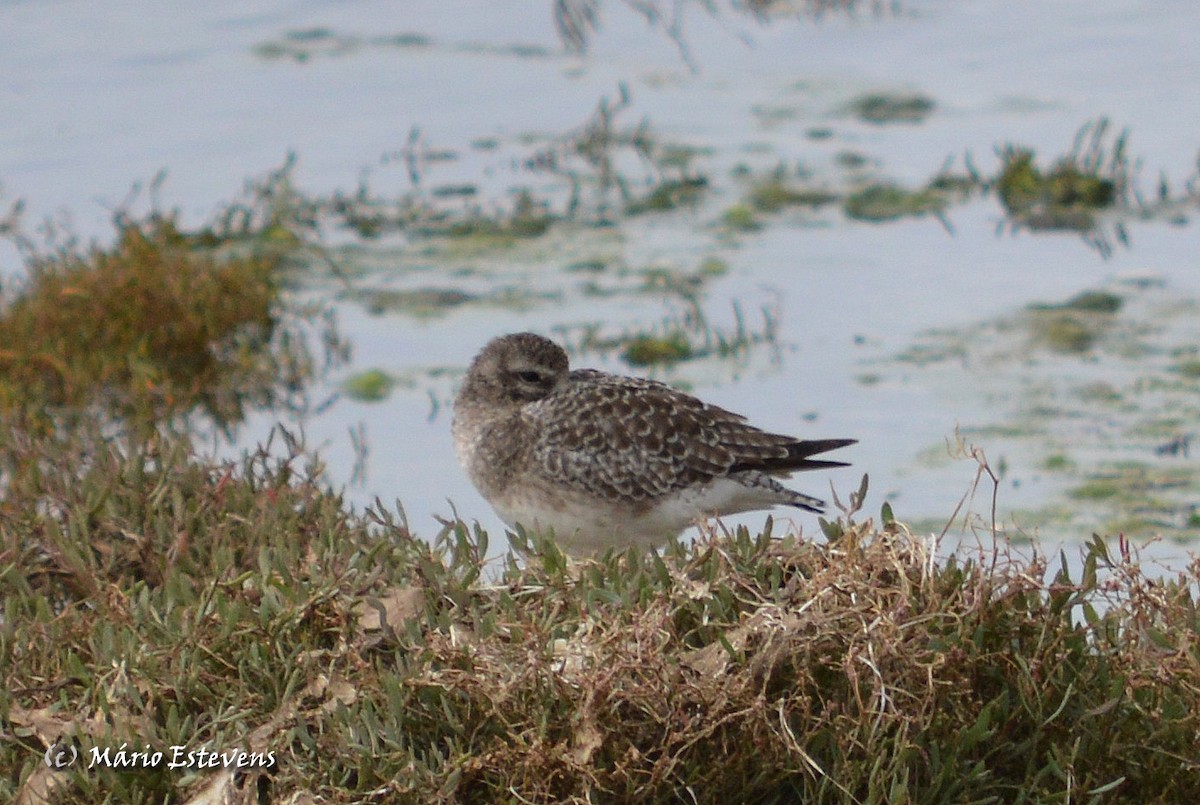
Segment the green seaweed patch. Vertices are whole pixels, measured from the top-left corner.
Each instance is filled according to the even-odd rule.
[[[726,209],[722,216],[722,225],[728,230],[740,232],[751,232],[761,230],[763,225],[756,215],[753,208],[749,204],[738,202]]]
[[[454,184],[444,184],[433,187],[430,192],[432,197],[441,199],[454,198],[472,198],[478,195],[479,189],[477,185],[472,183],[458,183]]]
[[[1085,290],[1085,292],[1072,297],[1062,304],[1062,310],[1075,311],[1087,311],[1093,313],[1115,313],[1120,310],[1124,300],[1115,294],[1111,294],[1102,290]]]
[[[735,324],[730,328],[712,324],[699,307],[692,307],[685,312],[666,318],[651,331],[626,332],[619,335],[603,335],[596,326],[582,327],[579,339],[570,339],[569,350],[573,353],[597,352],[604,355],[616,350],[627,363],[637,367],[663,365],[713,358],[726,359],[741,359],[748,355],[752,348],[764,344],[773,346],[777,344],[777,312],[765,305],[761,310],[763,323],[756,327],[748,323],[740,305],[734,301],[732,308]]]
[[[921,367],[953,360],[960,361],[968,356],[968,344],[959,332],[931,332],[924,335],[928,338],[939,340],[913,344],[895,357],[898,362],[912,364]]]
[[[920,449],[915,456],[915,463],[919,466],[930,469],[934,469],[949,466],[959,458],[953,454],[946,441],[939,441]]]
[[[980,189],[983,184],[982,178],[973,173],[958,174],[944,170],[933,177],[928,184],[928,189],[938,192],[956,196],[966,196]]]
[[[651,212],[661,212],[673,210],[683,206],[695,206],[708,188],[708,178],[703,176],[691,177],[666,179],[658,183],[643,197],[630,201],[626,206],[626,214],[633,216]]]
[[[1098,380],[1084,384],[1075,390],[1076,396],[1085,401],[1106,404],[1114,404],[1122,402],[1123,396],[1117,388],[1107,381]]]
[[[552,56],[555,51],[540,44],[528,43],[513,43],[513,44],[497,46],[493,45],[483,45],[483,52],[494,53],[498,55],[507,55],[527,59],[543,59]]]
[[[1160,439],[1165,438],[1175,438],[1180,434],[1180,430],[1194,423],[1177,416],[1151,416],[1140,421],[1128,429],[1129,435],[1138,438]],[[1179,408],[1175,408],[1172,413],[1177,412]]]
[[[690,298],[698,291],[703,284],[705,278],[697,272],[691,272],[661,267],[652,267],[642,271],[642,291],[666,291]]]
[[[1068,472],[1073,470],[1076,465],[1067,455],[1059,453],[1047,456],[1043,461],[1041,467],[1048,472]]]
[[[1001,167],[993,183],[1002,204],[1009,216],[1033,229],[1089,231],[1095,227],[1095,212],[1115,206],[1128,184],[1131,171],[1125,152],[1127,134],[1119,135],[1111,146],[1105,144],[1109,123],[1104,119],[1081,127],[1072,151],[1058,160],[1048,170],[1038,167],[1033,149],[1011,145],[1000,149]]]
[[[1081,485],[1070,490],[1067,494],[1072,498],[1078,500],[1101,500],[1115,497],[1122,493],[1124,488],[1117,479],[1107,478],[1094,478],[1087,481]]]
[[[1047,175],[1048,193],[1051,203],[1064,206],[1079,206],[1091,209],[1097,209],[1112,206],[1116,199],[1116,184],[1114,180],[1087,173],[1073,165],[1060,163]]]
[[[1062,303],[1052,304],[1041,303],[1031,304],[1028,308],[1032,317],[1031,324],[1035,340],[1054,351],[1065,353],[1082,353],[1090,350],[1105,331],[1111,327],[1115,314],[1122,308],[1123,300],[1119,295],[1104,291],[1085,291]]]
[[[1164,527],[1164,522],[1136,514],[1130,514],[1104,521],[1100,531],[1106,534],[1120,534],[1141,536],[1160,533]]]
[[[506,220],[491,218],[480,215],[452,222],[445,232],[449,237],[460,240],[472,240],[477,242],[498,245],[509,245],[519,239],[529,239],[539,237],[547,232],[554,220],[551,215],[518,215]]]
[[[472,209],[464,214],[452,214],[429,207],[414,206],[402,207],[400,214],[379,211],[376,204],[346,204],[356,217],[355,228],[362,232],[364,227],[356,219],[366,219],[370,234],[376,234],[384,228],[409,229],[418,235],[436,238],[441,237],[450,239],[450,251],[459,254],[476,254],[511,248],[521,241],[536,239],[547,233],[558,219],[549,210],[549,204],[524,189],[516,194],[510,211],[487,215],[479,209]],[[467,193],[467,186],[460,186],[456,192]]]
[[[1040,344],[1055,352],[1066,353],[1083,353],[1090,350],[1102,333],[1102,327],[1099,322],[1069,315],[1058,314],[1054,315],[1039,315],[1034,317],[1032,327],[1035,339]]]
[[[786,106],[757,104],[750,107],[751,114],[765,126],[770,126],[796,119],[800,115],[800,110],[794,106]]]
[[[1040,303],[1031,305],[1031,309],[1044,310],[1076,311],[1113,314],[1120,310],[1123,304],[1123,298],[1116,294],[1105,291],[1088,290],[1080,293],[1065,302],[1056,304],[1048,304]]]
[[[1155,498],[1159,493],[1175,490],[1186,490],[1194,487],[1197,479],[1196,471],[1188,468],[1174,467],[1169,468],[1137,462],[1117,463],[1089,476],[1083,483],[1068,492],[1069,497],[1078,500],[1111,500],[1141,508],[1149,507],[1170,508],[1167,504],[1156,502]]]
[[[337,33],[326,26],[288,31],[277,39],[263,42],[253,46],[253,53],[260,58],[269,60],[290,59],[299,63],[304,63],[316,57],[339,57],[353,53],[365,47],[382,48],[426,48],[432,45],[432,40],[423,34],[413,33],[403,33],[371,37],[364,37]]]
[[[850,111],[861,120],[874,124],[903,123],[921,123],[934,111],[936,104],[932,99],[924,95],[907,93],[901,94],[873,93],[857,97],[850,105]]]
[[[608,259],[594,258],[579,260],[567,264],[563,269],[569,273],[580,274],[601,274],[605,272],[612,261]]]
[[[430,37],[423,34],[412,32],[401,33],[381,36],[374,40],[377,44],[395,47],[410,48],[425,48],[431,46],[433,43]]]
[[[516,246],[521,238],[501,222],[481,217],[457,221],[445,228],[423,228],[420,235],[436,237],[440,235],[446,236],[450,240],[445,246],[445,253],[450,256],[465,256],[512,249]]]
[[[1200,359],[1192,358],[1181,362],[1172,367],[1172,370],[1182,376],[1189,379],[1200,379]]]
[[[847,170],[859,170],[863,169],[869,165],[870,161],[869,157],[859,152],[846,150],[836,154],[834,158],[835,163],[840,167]]]
[[[382,315],[389,312],[400,312],[419,317],[434,317],[465,304],[479,300],[479,296],[454,288],[442,288],[430,287],[409,290],[383,289],[360,291],[355,294],[363,303],[367,311],[375,315]]]
[[[313,28],[287,31],[279,39],[259,43],[252,49],[256,56],[267,60],[289,59],[302,63],[317,55],[334,55],[347,53],[360,46],[362,41],[357,38],[339,35],[327,27],[315,27]]]
[[[776,174],[756,184],[751,190],[747,199],[750,206],[758,211],[768,213],[775,212],[790,206],[820,207],[837,201],[840,196],[830,191],[818,188],[797,187],[789,185],[781,175]]]
[[[344,393],[349,397],[360,402],[377,402],[386,399],[397,385],[397,380],[389,374],[379,369],[369,369],[351,376],[343,382],[341,387]]]
[[[911,191],[890,182],[871,185],[848,196],[844,203],[845,214],[852,219],[870,222],[880,222],[894,220],[908,216],[920,216],[940,213],[947,205],[947,199],[943,194],[927,189]]]
[[[1075,207],[1095,210],[1112,206],[1116,199],[1116,184],[1114,180],[1085,172],[1068,161],[1060,161],[1046,173],[1036,166],[1033,150],[1018,148],[1010,148],[1002,153],[1002,168],[996,180],[997,192],[1006,209],[1012,214],[1026,214],[1040,205],[1048,207]]]
[[[621,354],[624,361],[633,367],[645,367],[659,365],[667,365],[690,359],[693,355],[693,348],[684,333],[677,332],[662,336],[645,334],[632,337],[626,342]]]
[[[958,427],[958,433],[965,437],[973,437],[977,439],[1007,439],[1026,438],[1038,435],[1045,431],[1042,427],[1029,423],[1024,424],[993,424],[974,426],[962,426]]]

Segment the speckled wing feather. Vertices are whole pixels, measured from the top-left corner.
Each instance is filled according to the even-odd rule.
[[[822,466],[843,466],[840,462],[813,461],[808,456],[851,443],[852,439],[805,442],[748,426],[742,416],[711,405],[655,381],[617,376],[591,370],[576,370],[550,395],[529,405],[539,422],[544,423],[533,444],[533,459],[546,475],[581,491],[631,503],[651,501],[669,492],[744,470],[783,473]]]

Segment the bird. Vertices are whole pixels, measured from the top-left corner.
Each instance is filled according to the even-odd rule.
[[[575,553],[598,552],[610,546],[658,546],[709,516],[713,517],[786,505],[821,514],[824,502],[786,487],[775,478],[795,472],[849,466],[844,462],[812,458],[857,442],[851,438],[803,440],[754,428],[744,417],[654,380],[570,367],[567,354],[556,342],[529,331],[495,337],[473,359],[453,403],[452,435],[458,460],[477,489],[507,525],[554,535],[559,545]]]

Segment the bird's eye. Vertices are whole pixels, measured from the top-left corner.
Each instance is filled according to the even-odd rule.
[[[533,384],[539,383],[541,380],[541,375],[535,371],[522,371],[517,373],[517,377],[523,382]]]

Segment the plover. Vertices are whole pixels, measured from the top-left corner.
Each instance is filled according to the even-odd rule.
[[[774,478],[798,471],[847,466],[844,462],[813,459],[814,455],[856,443],[854,439],[803,440],[763,431],[746,423],[746,418],[655,381],[585,369],[570,371],[567,354],[555,343],[534,333],[516,333],[492,339],[474,359],[454,403],[452,431],[458,458],[476,487],[506,523],[540,531],[552,530],[561,543],[572,550],[596,550],[611,545],[657,545],[703,518],[786,505],[820,513],[823,501],[785,487]]]

